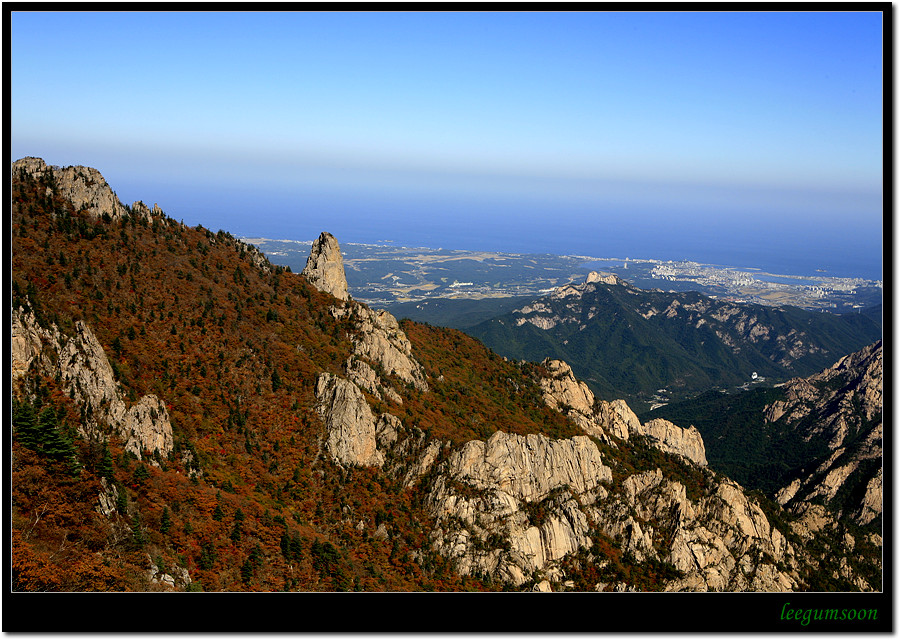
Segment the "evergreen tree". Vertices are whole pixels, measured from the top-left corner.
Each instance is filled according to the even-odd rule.
[[[60,425],[59,414],[53,406],[47,406],[37,415],[35,407],[28,400],[19,403],[15,403],[13,409],[13,423],[20,443],[38,453],[58,461],[68,463],[71,474],[76,475],[80,468],[76,455],[76,450],[72,438],[65,432],[64,425]]]
[[[160,526],[159,531],[164,534],[168,532],[172,524],[170,514],[167,506],[164,506],[161,517]]]
[[[235,521],[230,537],[233,543],[237,544],[240,542],[242,533],[242,525],[241,521]]]
[[[217,555],[212,543],[204,543],[201,547],[200,555],[198,559],[198,565],[203,570],[211,570],[215,564]]]
[[[59,432],[59,422],[57,413],[53,407],[47,407],[41,411],[38,420],[38,432],[39,444],[44,454],[54,458],[62,458],[66,453],[64,439]]]
[[[273,371],[271,376],[272,392],[277,391],[282,385],[281,379],[277,369]]]
[[[149,478],[150,474],[148,470],[144,464],[139,464],[135,469],[133,476],[133,481],[135,485],[143,486]]]
[[[127,492],[124,486],[117,483],[116,487],[117,491],[116,508],[119,513],[123,515],[127,513],[128,499]]]
[[[242,564],[241,570],[241,577],[244,584],[249,584],[252,579],[253,575],[253,567],[249,559]]]
[[[111,453],[106,442],[104,442],[101,457],[100,467],[99,469],[101,477],[105,478],[109,481],[114,481],[114,472],[113,461]]]
[[[20,402],[14,399],[13,402],[13,423],[17,438],[22,445],[35,451],[38,447],[38,421],[34,406],[27,400]]]
[[[144,547],[146,540],[144,534],[139,514],[137,512],[132,519],[132,544],[137,549],[141,549]]]

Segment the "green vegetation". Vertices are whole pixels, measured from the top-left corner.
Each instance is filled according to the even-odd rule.
[[[865,315],[839,316],[786,307],[778,308],[755,305],[741,306],[742,314],[737,314],[734,305],[712,300],[696,292],[674,293],[642,290],[626,286],[598,284],[573,305],[571,298],[541,300],[551,309],[544,315],[561,319],[552,327],[544,330],[530,323],[519,324],[520,315],[507,314],[464,329],[502,355],[512,358],[539,361],[549,357],[565,360],[599,397],[610,400],[622,397],[635,407],[646,406],[658,389],[665,389],[678,399],[712,388],[735,387],[749,382],[752,373],[777,380],[800,375],[809,375],[829,366],[841,357],[881,338],[881,325]],[[803,333],[803,343],[816,346],[797,359],[790,355],[788,364],[779,364],[787,355],[784,339]],[[765,337],[748,338],[751,318],[756,325],[767,327]],[[673,307],[678,313],[664,312]]]
[[[706,392],[693,399],[675,403],[638,415],[641,421],[657,418],[664,418],[678,425],[693,425],[700,431],[704,441],[709,466],[750,489],[757,489],[769,496],[786,485],[800,470],[827,452],[827,444],[818,440],[805,441],[800,430],[783,423],[766,423],[764,411],[766,406],[784,397],[783,390],[776,388],[759,388],[739,393],[726,394],[715,391]]]
[[[395,303],[381,306],[399,319],[410,319],[415,321],[439,326],[465,330],[487,320],[512,311],[534,300],[533,296],[517,296],[479,299],[457,299],[439,298],[415,302]]]

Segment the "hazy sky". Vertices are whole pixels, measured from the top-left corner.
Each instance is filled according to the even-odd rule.
[[[249,235],[268,233],[295,208],[313,230],[323,227],[329,213],[348,228],[367,198],[410,214],[453,216],[452,202],[489,219],[493,205],[508,212],[522,201],[538,220],[540,207],[569,211],[583,221],[619,210],[641,211],[646,223],[659,211],[695,212],[700,218],[738,212],[825,225],[853,224],[881,234],[883,169],[883,15],[877,12],[633,12],[442,13],[13,12],[11,35],[11,159],[33,154],[57,165],[80,164],[98,167],[123,200],[157,201],[173,217]],[[312,236],[296,219],[281,237]]]

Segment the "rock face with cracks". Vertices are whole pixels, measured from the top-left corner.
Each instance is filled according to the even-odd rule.
[[[74,400],[85,408],[85,422],[79,426],[85,436],[100,434],[98,428],[102,423],[111,426],[125,442],[125,448],[140,459],[146,453],[166,455],[175,447],[172,429],[165,403],[153,394],[147,394],[130,407],[124,401],[113,371],[103,348],[89,327],[82,320],[75,323],[75,335],[70,337],[62,334],[56,326],[44,327],[39,324],[32,312],[20,309],[12,314],[12,376],[14,380],[23,376],[33,366],[50,376],[59,376],[63,386]]]
[[[370,466],[381,466],[384,460],[383,454],[377,449],[376,434],[376,419],[359,388],[348,380],[324,372],[319,376],[316,386],[317,410],[324,420],[326,428],[326,436],[325,449],[336,462],[347,465]]]
[[[828,443],[829,453],[813,465],[811,470],[791,480],[776,495],[777,501],[795,513],[807,513],[811,504],[826,503],[839,515],[848,516],[860,525],[867,525],[883,513],[883,424],[882,417],[883,395],[883,347],[880,341],[843,358],[814,377],[793,379],[784,385],[785,399],[774,402],[764,409],[767,421],[784,423],[798,430],[805,440],[820,439]]]
[[[679,455],[699,465],[708,465],[702,436],[695,427],[682,428],[664,419],[653,419],[642,425],[634,413],[622,399],[611,402],[598,401],[585,383],[577,380],[570,366],[563,361],[547,359],[542,364],[549,375],[538,379],[546,403],[552,408],[562,412],[587,433],[610,442],[608,435],[627,441],[633,435],[646,436],[652,445],[664,451]]]
[[[322,232],[318,238],[314,241],[305,267],[301,273],[317,288],[331,294],[340,300],[349,300],[349,295],[342,257],[338,242],[334,236],[326,232]]]

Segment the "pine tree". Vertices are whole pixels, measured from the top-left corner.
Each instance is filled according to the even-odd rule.
[[[230,537],[233,543],[237,544],[240,543],[242,532],[242,525],[241,521],[235,521]]]
[[[34,406],[28,400],[20,401],[13,399],[13,423],[15,430],[16,437],[22,445],[35,451],[38,447],[38,421]]]
[[[116,509],[119,513],[123,515],[127,513],[128,499],[127,492],[124,486],[117,483],[116,487],[117,493],[116,505]]]
[[[139,514],[137,512],[132,519],[132,543],[135,548],[140,549],[144,547],[146,541],[143,530]]]
[[[167,506],[164,506],[161,517],[160,526],[159,531],[164,534],[168,532],[172,524],[170,514]]]
[[[144,464],[139,464],[135,469],[133,476],[133,483],[139,486],[143,486],[149,478],[150,474],[148,470]]]
[[[253,575],[253,567],[249,559],[242,564],[241,570],[241,577],[244,584],[249,584],[252,579]]]
[[[51,457],[58,458],[62,457],[65,453],[65,444],[59,433],[58,428],[59,425],[57,413],[53,407],[47,407],[41,411],[38,420],[38,433],[39,445],[43,453]]]
[[[101,456],[100,469],[99,469],[101,477],[105,478],[109,481],[114,481],[114,470],[112,456],[107,444],[104,440]]]
[[[272,392],[277,391],[282,385],[281,379],[277,369],[272,372],[271,378]]]
[[[36,417],[34,407],[26,401],[19,405],[17,414],[14,418],[14,423],[17,427],[20,441],[24,445],[36,452],[55,460],[68,463],[70,473],[76,476],[80,469],[76,455],[76,451],[72,438],[65,433],[64,426],[59,423],[59,414],[53,406],[47,406]]]

